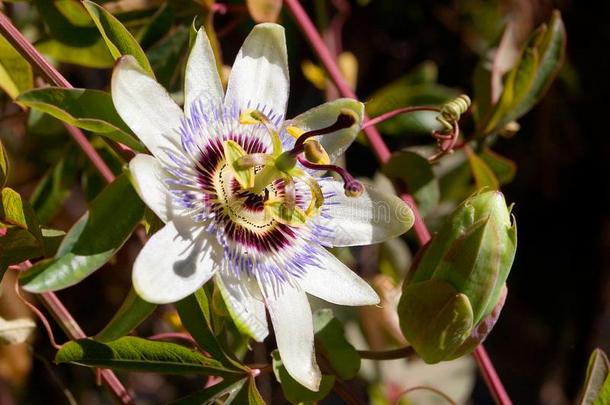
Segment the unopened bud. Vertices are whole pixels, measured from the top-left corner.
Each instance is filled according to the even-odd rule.
[[[505,283],[513,261],[516,249],[516,225],[511,222],[510,212],[501,193],[495,190],[472,195],[454,211],[415,262],[403,286],[403,293],[398,307],[401,329],[418,354],[428,363],[450,360],[470,352],[486,337],[498,316],[504,301],[506,292]]]

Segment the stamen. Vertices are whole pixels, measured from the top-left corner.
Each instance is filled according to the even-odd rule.
[[[356,197],[361,195],[364,191],[364,186],[357,180],[347,172],[347,170],[338,166],[329,164],[329,165],[316,164],[311,162],[300,156],[299,155],[298,160],[303,166],[313,170],[322,170],[334,172],[338,174],[342,179],[344,183],[344,187],[345,195],[349,197]]]
[[[311,193],[311,199],[307,209],[306,208],[305,214],[310,217],[318,213],[319,208],[323,205],[324,201],[323,193],[318,183],[315,178],[310,175],[306,172],[302,170],[296,168],[291,171],[290,174],[304,182],[309,188]]]
[[[282,143],[280,138],[278,132],[269,119],[265,114],[260,111],[253,109],[244,109],[240,115],[240,123],[245,125],[258,124],[263,124],[266,128],[271,139],[273,148],[273,155],[277,157],[282,153]]]

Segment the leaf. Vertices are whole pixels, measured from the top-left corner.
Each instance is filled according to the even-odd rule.
[[[314,326],[316,346],[328,361],[338,377],[344,380],[348,380],[354,378],[357,374],[360,368],[361,362],[360,356],[354,347],[345,338],[343,326],[334,316],[332,310],[328,309],[317,310],[314,316]]]
[[[0,218],[0,222],[7,224],[16,226],[25,230],[32,234],[39,243],[40,246],[43,246],[42,235],[39,222],[33,210],[30,206],[27,201],[23,200],[19,194],[10,188],[5,188],[1,190]]]
[[[44,224],[52,220],[62,207],[64,202],[68,198],[75,183],[77,177],[79,154],[75,152],[75,146],[71,144],[66,149],[62,157],[55,163],[38,183],[30,198],[30,203],[36,214],[40,222]]]
[[[566,38],[565,29],[559,12],[555,11],[548,26],[542,25],[530,38],[522,51],[521,56],[514,67],[506,76],[503,92],[499,100],[490,113],[487,119],[483,121],[479,131],[482,135],[494,133],[502,129],[506,124],[519,118],[531,109],[542,97],[553,81],[560,69],[564,59]]]
[[[22,318],[11,320],[6,320],[0,317],[0,344],[18,344],[26,341],[36,327],[35,323],[32,319],[26,318]]]
[[[242,387],[243,387],[247,380],[246,378],[241,378],[237,379],[233,378],[224,378],[222,381],[210,387],[174,401],[170,402],[169,405],[188,405],[215,404],[219,402],[223,397],[227,396],[230,398],[235,396]]]
[[[254,21],[258,23],[269,22],[276,22],[282,7],[282,0],[246,0],[246,4],[250,15]]]
[[[116,340],[128,334],[136,328],[137,326],[151,315],[157,307],[157,305],[145,301],[140,298],[132,287],[121,306],[107,325],[93,338],[97,341],[102,342],[108,342]]]
[[[104,344],[91,339],[82,339],[65,343],[57,353],[55,359],[56,363],[73,363],[91,367],[109,368],[118,370],[137,371],[178,374],[190,374],[224,376],[231,376],[237,373],[223,367],[221,363],[211,358],[204,356],[196,351],[174,343],[154,341],[128,336]]]
[[[83,3],[103,37],[110,52],[115,60],[119,59],[122,55],[133,55],[143,69],[153,78],[154,74],[150,64],[144,52],[138,43],[127,29],[122,25],[120,21],[107,11],[101,6],[89,0],[85,0]]]
[[[599,395],[603,388],[608,382],[607,380],[610,373],[610,363],[605,353],[597,347],[593,352],[590,357],[585,380],[582,390],[581,397],[579,404],[582,405],[587,405],[596,404]]]
[[[484,189],[495,190],[499,189],[499,182],[494,173],[484,161],[469,148],[467,146],[465,150],[470,166],[473,176],[474,176],[477,190]]]
[[[83,89],[69,89],[57,87],[47,87],[39,89],[34,89],[21,94],[17,100],[27,106],[49,114],[62,121],[80,128],[101,134],[141,152],[146,150],[135,137],[129,128],[122,120],[116,111],[110,94],[99,90]]]
[[[165,36],[171,29],[174,21],[174,11],[169,2],[165,2],[155,13],[148,22],[141,30],[138,34],[138,41],[142,48],[147,48],[155,43]]]
[[[180,317],[182,324],[201,347],[215,358],[226,364],[237,365],[225,352],[214,335],[212,328],[210,307],[207,296],[204,289],[200,288],[193,294],[176,303],[176,308]]]
[[[321,400],[328,395],[334,384],[335,377],[330,375],[323,375],[320,383],[319,392],[312,391],[301,385],[290,376],[283,365],[278,350],[274,350],[271,355],[273,359],[273,368],[276,378],[281,384],[282,390],[287,401],[293,404],[310,403]]]
[[[0,37],[0,88],[8,94],[11,99],[15,99],[18,94],[33,87],[33,73],[30,65],[12,46],[1,34]]]
[[[367,113],[371,117],[375,117],[387,112],[403,107],[417,105],[440,105],[456,97],[458,93],[454,90],[437,84],[437,66],[430,62],[426,62],[407,74],[376,91],[365,104]],[[429,112],[417,112],[408,114],[403,114],[379,124],[379,128],[382,132],[392,135],[419,134],[427,134],[440,128],[436,117],[439,113]]]
[[[483,150],[479,156],[493,172],[500,184],[506,184],[512,182],[516,173],[517,169],[516,163],[512,160],[500,155],[493,151],[488,147],[484,147]]]
[[[174,83],[180,76],[183,66],[180,62],[187,53],[188,41],[188,28],[180,26],[177,30],[156,44],[146,52],[157,78],[158,82],[168,88],[171,88]]]
[[[49,57],[58,62],[72,64],[92,68],[110,68],[114,65],[114,60],[108,50],[103,40],[100,37],[97,41],[87,46],[74,46],[68,45],[56,40],[48,40],[37,43],[35,48],[41,53]]]
[[[24,229],[16,227],[9,227],[4,235],[0,237],[0,270],[8,268],[8,266],[24,262],[24,261],[52,254],[56,251],[65,233],[61,231],[50,229],[42,229],[42,244],[28,231]]]
[[[382,167],[382,172],[391,178],[401,181],[406,186],[409,193],[413,195],[421,214],[425,216],[434,208],[438,205],[440,194],[439,184],[432,170],[430,163],[423,157],[417,153],[411,151],[403,150],[394,153],[386,164]]]
[[[126,174],[122,174],[96,197],[91,204],[90,210],[80,218],[67,234],[54,258],[39,262],[29,270],[21,275],[20,282],[25,290],[38,293],[62,289],[76,284],[104,265],[116,253],[129,237],[135,227],[143,217],[144,205],[133,188]]]
[[[242,385],[242,386],[236,394],[234,398],[231,398],[225,402],[227,405],[231,404],[240,405],[266,405],[260,394],[256,386],[254,378],[248,378],[246,383]]]
[[[7,179],[8,175],[9,164],[5,149],[4,148],[1,141],[0,142],[0,188],[4,187],[6,184]]]
[[[100,42],[101,38],[95,27],[90,24],[83,26],[85,14],[83,6],[78,1],[63,1],[33,0],[43,21],[50,32],[52,38],[57,42],[72,48],[79,48],[84,49],[92,46],[96,43]],[[107,55],[109,56],[107,49],[105,49]]]

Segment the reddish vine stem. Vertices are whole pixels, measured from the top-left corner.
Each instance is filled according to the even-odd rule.
[[[11,44],[38,72],[47,82],[59,87],[70,89],[74,87],[50,64],[44,58],[29,42],[11,22],[9,18],[0,11],[0,32]],[[100,173],[104,177],[106,181],[110,182],[115,179],[113,173],[93,147],[84,134],[80,129],[66,124],[66,127],[70,135]]]
[[[284,4],[292,15],[296,23],[306,38],[324,66],[329,76],[342,96],[357,99],[356,95],[347,84],[340,72],[336,62],[331,55],[311,20],[298,0],[284,0]],[[493,364],[490,360],[483,345],[479,345],[475,350],[474,356],[489,389],[499,405],[511,405],[512,403],[497,373]],[[373,151],[380,162],[385,162],[390,158],[391,153],[380,134],[373,125],[367,126],[365,122],[363,130]],[[412,196],[407,193],[401,193],[400,197],[412,208],[415,218],[414,231],[419,242],[422,246],[430,240],[430,234],[420,215]],[[364,119],[368,122],[368,116]]]

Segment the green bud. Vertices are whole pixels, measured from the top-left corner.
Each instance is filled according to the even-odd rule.
[[[455,358],[470,352],[485,339],[498,317],[506,296],[506,280],[513,261],[516,249],[516,225],[511,222],[510,211],[501,192],[489,191],[473,195],[463,202],[449,217],[440,230],[420,253],[403,285],[403,293],[398,307],[401,329],[418,354],[428,363],[434,363]]]

